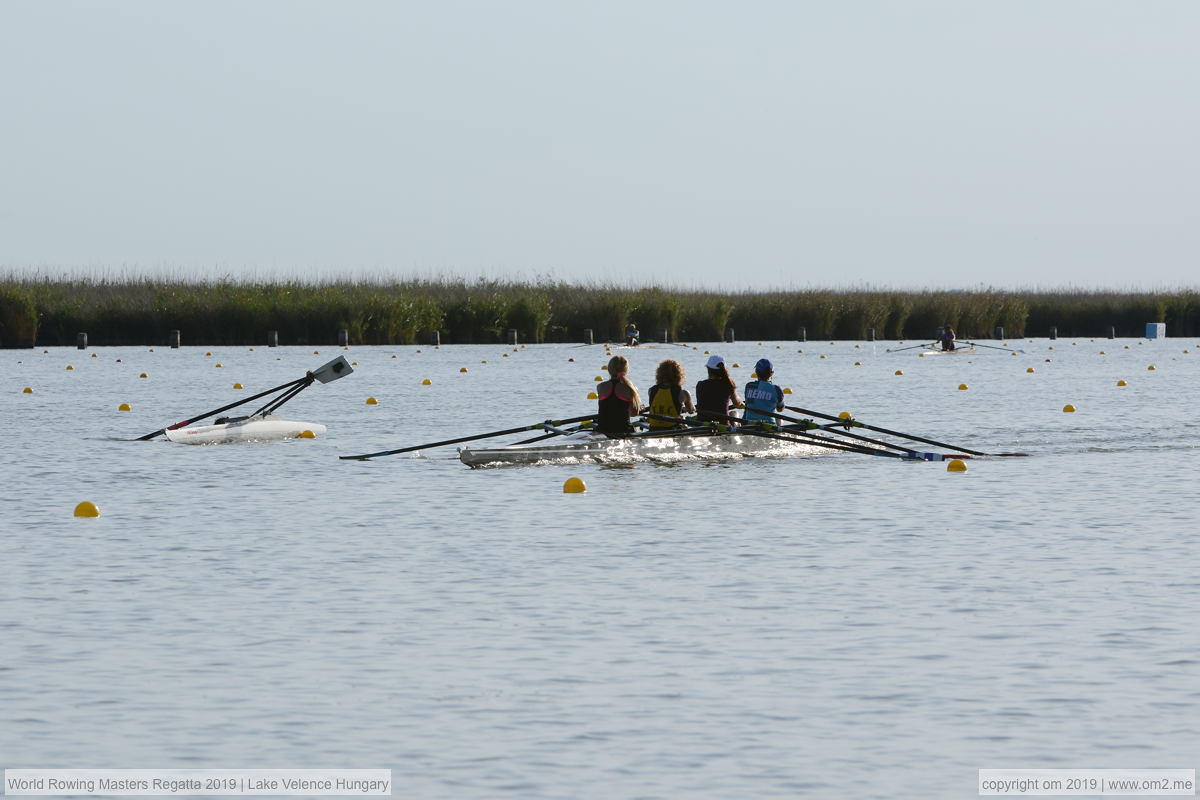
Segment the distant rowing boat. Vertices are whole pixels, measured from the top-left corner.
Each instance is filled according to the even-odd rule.
[[[466,447],[459,448],[459,460],[471,467],[522,465],[541,463],[607,463],[664,462],[747,457],[813,455],[829,451],[822,447],[798,441],[727,431],[714,430],[701,432],[675,433],[645,433],[619,438],[612,438],[590,431],[579,431],[556,439],[554,443],[544,442],[521,444],[486,449]]]
[[[977,348],[973,347],[956,348],[952,350],[933,349],[924,351],[920,355],[954,355],[973,354],[977,352]]]

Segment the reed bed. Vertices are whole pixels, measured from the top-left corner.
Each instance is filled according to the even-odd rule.
[[[730,292],[547,281],[525,282],[478,280],[330,281],[326,282],[132,279],[0,278],[0,347],[60,346],[74,344],[77,332],[87,332],[92,345],[166,344],[172,330],[179,330],[186,345],[252,345],[265,343],[268,331],[277,331],[281,345],[331,344],[344,329],[351,344],[407,344],[427,342],[435,330],[446,343],[491,343],[504,341],[507,330],[515,329],[521,342],[582,341],[588,328],[596,341],[620,341],[627,323],[636,322],[645,339],[659,339],[663,330],[672,341],[716,341],[731,327],[739,339],[796,340],[804,333],[813,340],[864,340],[872,328],[879,339],[931,339],[942,324],[951,323],[961,338],[990,338],[998,326],[1011,338],[1047,336],[1053,326],[1060,336],[1107,336],[1111,325],[1118,337],[1142,336],[1146,322],[1166,322],[1169,336],[1194,336],[1200,333],[1200,297],[1195,290],[1120,293],[1096,291],[902,291],[863,289]]]

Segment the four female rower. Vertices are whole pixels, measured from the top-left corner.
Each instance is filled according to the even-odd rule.
[[[768,422],[775,422],[775,418],[768,413],[761,412],[782,411],[784,408],[784,394],[782,388],[772,383],[770,379],[773,375],[773,365],[767,358],[761,358],[755,365],[756,379],[749,382],[745,388],[745,411],[743,417],[747,422],[757,421]]]
[[[649,390],[649,427],[656,429],[672,428],[681,425],[678,421],[683,413],[696,414],[691,395],[683,386],[685,375],[684,368],[678,361],[669,359],[661,361],[656,371],[656,385]],[[661,419],[666,416],[672,419]]]
[[[628,362],[625,357],[617,355],[612,357],[608,363],[607,369],[611,379],[598,384],[596,390],[598,397],[598,413],[596,419],[596,430],[609,436],[623,436],[633,432],[629,419],[639,416],[641,409],[641,401],[636,386],[627,378]]]
[[[726,367],[724,360],[720,355],[712,355],[706,363],[708,378],[697,383],[696,388],[696,404],[700,419],[725,423],[733,408],[744,407],[738,396],[736,386]]]
[[[626,436],[634,431],[630,420],[645,414],[651,415],[648,421],[650,428],[664,429],[678,426],[683,414],[698,414],[701,420],[727,422],[732,408],[745,408],[743,419],[748,422],[775,422],[769,412],[784,410],[784,394],[782,389],[770,381],[774,372],[772,363],[764,357],[755,364],[756,378],[745,386],[745,402],[739,399],[736,387],[721,355],[712,355],[707,362],[708,378],[697,383],[695,405],[689,392],[683,388],[686,373],[681,363],[672,359],[662,360],[656,371],[656,383],[649,391],[649,406],[643,410],[638,390],[627,376],[629,366],[627,358],[618,355],[611,358],[607,367],[611,379],[597,384],[598,407],[596,430],[611,437]]]

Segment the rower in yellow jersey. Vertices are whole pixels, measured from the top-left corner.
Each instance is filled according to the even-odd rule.
[[[656,369],[656,385],[649,390],[649,414],[678,419],[685,413],[694,414],[695,408],[690,394],[683,386],[685,375],[683,366],[676,360],[669,359],[661,362]],[[677,427],[680,423],[659,419],[652,416],[647,419],[650,427],[656,429]]]

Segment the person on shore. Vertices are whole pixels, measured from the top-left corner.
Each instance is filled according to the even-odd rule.
[[[639,344],[640,331],[638,329],[635,323],[631,322],[627,326],[625,333],[626,345],[629,346],[635,346]]]
[[[956,336],[954,331],[950,324],[946,323],[943,327],[940,337],[941,345],[943,351],[951,351],[956,349],[955,340],[956,342]]]
[[[696,405],[700,419],[726,424],[733,408],[743,408],[734,382],[727,369],[724,359],[719,355],[711,355],[706,364],[708,376],[705,380],[699,381],[696,386]]]
[[[639,416],[641,408],[641,401],[637,388],[627,377],[629,365],[625,357],[617,355],[612,357],[608,363],[609,380],[599,383],[596,388],[598,399],[598,411],[596,419],[596,430],[610,437],[618,437],[630,434],[632,430],[630,419]]]
[[[746,410],[743,417],[746,422],[766,422],[775,423],[776,419],[767,412],[784,410],[784,394],[782,388],[769,381],[773,374],[773,365],[767,358],[761,358],[755,365],[756,378],[748,383],[745,388],[745,402]]]
[[[676,360],[666,359],[659,364],[656,371],[656,384],[648,391],[649,413],[656,416],[647,417],[649,425],[653,430],[677,427],[682,423],[655,417],[669,417],[677,421],[685,413],[694,414],[696,411],[690,394],[683,386],[685,374],[682,364]]]

